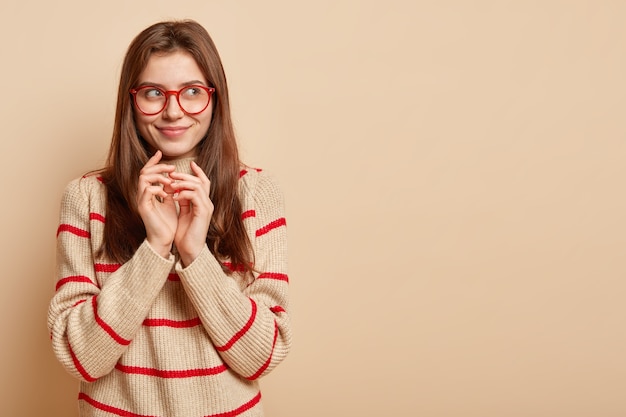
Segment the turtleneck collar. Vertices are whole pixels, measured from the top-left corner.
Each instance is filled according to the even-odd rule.
[[[195,160],[195,157],[188,157],[184,158],[177,159],[165,161],[161,162],[168,165],[173,165],[176,167],[176,171],[182,173],[189,174],[193,174],[191,168],[190,163]]]

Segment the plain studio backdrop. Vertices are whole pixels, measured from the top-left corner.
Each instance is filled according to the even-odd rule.
[[[69,180],[103,164],[110,140],[119,72],[126,47],[139,30],[165,18],[194,18],[208,29],[220,50],[230,85],[235,123],[245,162],[270,172],[283,188],[287,203],[294,344],[289,358],[261,383],[268,417],[358,416],[508,416],[626,416],[626,289],[624,255],[626,248],[626,2],[614,0],[470,1],[369,0],[265,1],[14,1],[2,2],[0,127],[4,199],[1,215],[3,278],[0,283],[1,415],[9,417],[76,417],[77,385],[53,358],[45,323],[48,303],[53,293],[55,236],[61,193]]]

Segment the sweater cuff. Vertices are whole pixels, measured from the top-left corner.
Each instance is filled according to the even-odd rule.
[[[177,273],[192,277],[199,277],[214,276],[215,274],[224,275],[222,266],[212,253],[211,253],[206,245],[205,245],[200,253],[192,263],[185,267],[179,259],[177,263],[176,261],[175,269]]]
[[[169,259],[165,259],[159,254],[144,240],[130,260],[122,266],[123,270],[117,285],[124,288],[118,293],[125,299],[126,303],[138,305],[150,304],[161,289],[174,263],[174,256],[170,254]]]

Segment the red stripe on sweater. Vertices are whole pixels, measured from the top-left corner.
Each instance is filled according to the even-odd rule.
[[[96,180],[100,182],[104,183],[104,180],[102,176],[97,174],[89,173],[82,176],[83,180],[84,179],[91,177],[95,175]]]
[[[256,213],[254,209],[250,209],[252,210],[248,210],[242,213],[242,220],[248,218],[257,216],[256,215]]]
[[[188,328],[197,326],[201,324],[200,318],[197,317],[192,319],[180,321],[167,319],[146,319],[142,322],[144,326],[153,327],[163,327],[184,328]]]
[[[170,281],[180,281],[180,277],[175,273],[170,273],[167,279]]]
[[[247,379],[252,380],[259,378],[268,367],[270,365],[275,347],[278,335],[278,326],[276,322],[277,321],[274,321],[275,327],[274,338],[271,352],[270,353],[269,357],[267,360],[256,373],[249,377],[247,377]]]
[[[262,236],[263,235],[271,231],[272,230],[282,226],[286,226],[286,220],[284,217],[276,220],[261,228],[256,231],[256,237]]]
[[[75,307],[87,301],[86,299],[83,299],[78,301],[71,307]]]
[[[247,175],[248,170],[244,169],[240,171],[240,178],[244,176],[246,173]],[[263,170],[259,168],[255,168],[253,169],[257,172],[261,172]]]
[[[261,391],[256,396],[246,403],[234,410],[227,412],[215,414],[208,415],[204,417],[235,417],[251,409],[259,403],[261,399]]]
[[[266,272],[261,274],[256,278],[259,279],[270,279],[279,280],[287,282],[289,282],[288,276],[287,274],[270,272]]]
[[[71,347],[68,342],[68,344],[69,352],[73,361],[75,367],[85,380],[89,382],[93,382],[97,379],[89,375],[82,365],[73,351]]]
[[[88,283],[93,285],[96,286],[96,284],[89,278],[85,276],[68,276],[57,281],[56,286],[56,291],[58,291],[60,287],[66,284],[71,282],[82,283]]]
[[[231,348],[251,327],[255,320],[257,312],[257,305],[254,300],[250,298],[250,300],[252,307],[250,317],[246,324],[224,345],[220,347],[216,347],[216,350],[223,352]]]
[[[286,310],[281,306],[275,306],[270,308],[270,311],[276,314],[286,312]]]
[[[85,401],[95,408],[118,416],[125,417],[149,417],[151,416],[142,415],[138,414],[125,410],[105,404],[94,399],[90,397],[86,394],[81,392],[78,397],[79,400],[83,400]]]
[[[122,417],[151,417],[149,416],[138,414],[105,404],[92,398],[86,394],[81,392],[79,395],[78,399],[85,401],[95,408]],[[234,410],[222,413],[208,415],[204,417],[235,417],[251,409],[259,403],[261,399],[261,394],[260,392],[249,401]]]
[[[123,365],[118,363],[114,368],[126,374],[137,374],[151,376],[168,379],[186,378],[202,376],[210,376],[219,374],[225,372],[228,368],[224,365],[211,368],[205,368],[181,370],[163,370],[152,368],[132,366]]]
[[[105,217],[99,213],[91,212],[90,215],[90,220],[100,221],[100,222],[104,223],[105,221]]]
[[[112,264],[96,263],[94,266],[96,272],[112,273],[118,270],[121,266],[121,264]]]
[[[131,341],[123,338],[119,335],[98,315],[97,308],[97,295],[92,298],[92,303],[94,314],[95,319],[102,329],[104,330],[118,343],[125,346],[130,344]]]
[[[80,237],[89,238],[90,238],[90,232],[76,227],[68,224],[60,224],[57,231],[57,237],[62,232],[67,232],[71,233]]]
[[[223,265],[231,271],[234,272],[241,272],[245,271],[244,265],[240,264],[235,265],[230,262],[224,262]]]

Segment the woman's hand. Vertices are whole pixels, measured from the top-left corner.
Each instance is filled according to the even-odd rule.
[[[175,232],[174,243],[179,253],[183,266],[187,266],[194,261],[206,244],[206,239],[214,207],[210,197],[210,180],[202,170],[195,162],[191,162],[191,169],[194,175],[172,172],[169,177],[174,181],[171,185],[175,191],[174,200],[178,202],[180,209],[178,217],[178,225]]]
[[[165,258],[169,256],[177,229],[178,220],[173,195],[174,191],[171,186],[173,181],[165,175],[173,172],[175,167],[171,165],[159,164],[162,156],[161,151],[157,151],[149,160],[139,173],[137,195],[137,208],[145,226],[148,242],[155,251]]]

